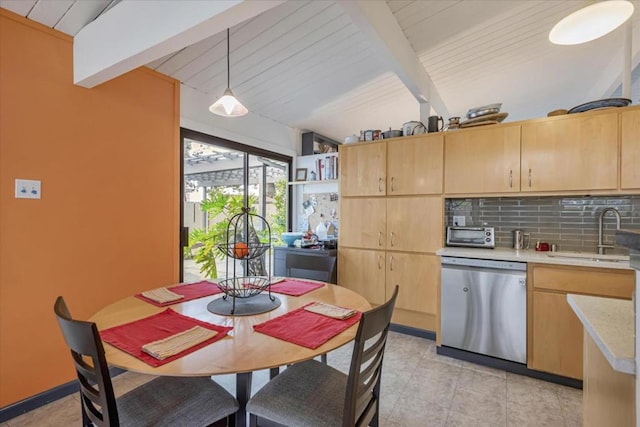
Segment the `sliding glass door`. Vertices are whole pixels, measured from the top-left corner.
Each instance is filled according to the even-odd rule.
[[[277,153],[269,152],[227,140],[184,129],[180,129],[183,152],[182,242],[183,246],[181,255],[182,269],[181,281],[189,282],[210,278],[225,278],[233,266],[217,248],[218,244],[225,243],[228,220],[244,206],[249,206],[253,212],[265,218],[270,225],[273,239],[279,239],[280,233],[286,230],[290,220],[288,184],[291,158]],[[272,257],[263,257],[255,267],[254,274],[271,271]],[[236,266],[238,271],[242,271],[243,266]]]

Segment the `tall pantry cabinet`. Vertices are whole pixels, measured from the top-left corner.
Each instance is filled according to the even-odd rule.
[[[380,304],[390,297],[395,284],[400,286],[393,322],[399,324],[436,332],[437,295],[440,278],[440,264],[435,252],[443,245],[443,158],[444,138],[442,134],[416,136],[339,146],[340,170],[340,201],[341,223],[338,251],[339,265],[338,284],[351,289],[366,297],[374,305]]]

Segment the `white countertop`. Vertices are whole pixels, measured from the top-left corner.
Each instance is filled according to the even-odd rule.
[[[450,247],[445,247],[437,251],[436,255],[468,258],[497,260],[526,262],[589,267],[595,267],[631,270],[628,256],[610,255],[599,255],[592,253],[560,252],[544,252],[532,250],[518,250],[507,248],[486,249],[482,248]]]
[[[577,315],[584,327],[614,370],[631,375],[635,375],[635,345],[634,330],[635,326],[633,302],[628,300],[568,294],[567,301]]]

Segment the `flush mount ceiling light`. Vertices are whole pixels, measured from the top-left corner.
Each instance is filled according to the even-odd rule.
[[[248,113],[248,109],[236,99],[230,88],[230,75],[229,52],[229,27],[227,30],[227,87],[222,97],[221,97],[213,104],[208,109],[213,113],[225,117],[235,117],[242,116]]]
[[[556,24],[549,34],[549,39],[552,43],[562,45],[573,45],[587,42],[598,38],[605,35],[614,30],[624,23],[633,13],[634,7],[629,1],[613,0],[594,4],[581,9],[569,15]]]

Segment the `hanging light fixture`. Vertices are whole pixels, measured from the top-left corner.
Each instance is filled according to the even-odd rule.
[[[221,97],[213,104],[208,108],[214,114],[226,117],[235,117],[242,116],[248,113],[247,108],[236,99],[230,88],[230,75],[229,52],[229,27],[227,30],[227,87],[222,97]]]
[[[555,25],[549,34],[549,39],[552,43],[562,45],[572,45],[579,44],[594,40],[605,35],[614,30],[624,23],[633,13],[634,7],[629,1],[623,0],[613,0],[596,3],[581,9],[567,16]]]

